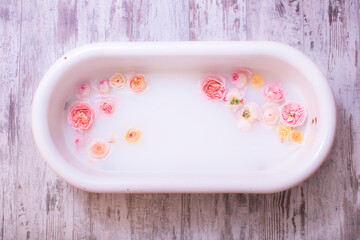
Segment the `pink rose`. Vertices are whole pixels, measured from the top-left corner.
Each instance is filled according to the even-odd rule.
[[[249,69],[245,68],[240,68],[240,69],[232,74],[232,81],[233,85],[237,87],[237,88],[241,88],[245,86],[253,74],[252,73]]]
[[[209,100],[222,100],[224,97],[226,92],[225,83],[221,77],[207,76],[203,79],[201,86],[203,92]]]
[[[106,115],[110,115],[114,113],[116,103],[115,102],[113,99],[103,99],[98,102],[98,105],[100,112]]]
[[[71,106],[68,112],[68,122],[73,128],[81,130],[85,130],[89,128],[91,125],[93,121],[94,117],[94,112],[93,108],[87,103],[81,102],[80,103],[76,103]]]
[[[266,101],[276,103],[280,102],[284,99],[285,95],[285,91],[284,90],[279,82],[271,82],[267,83],[263,90],[263,95]]]
[[[299,103],[294,101],[289,101],[282,105],[281,110],[281,122],[286,125],[292,127],[297,127],[302,125],[305,121],[307,116],[307,112],[303,106]]]

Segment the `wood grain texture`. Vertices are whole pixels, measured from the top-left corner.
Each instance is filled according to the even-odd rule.
[[[271,0],[267,1],[249,0],[222,0],[154,1],[136,0],[86,1],[64,0],[45,1],[37,0],[0,0],[0,182],[0,239],[360,239],[360,55],[360,2],[356,0]],[[53,62],[68,50],[88,43],[102,41],[160,41],[164,40],[174,41],[185,40],[275,40],[291,45],[308,55],[317,64],[327,77],[333,89],[338,109],[337,135],[332,152],[320,169],[306,181],[298,186],[280,193],[272,194],[103,194],[88,193],[72,187],[55,175],[46,165],[37,151],[31,133],[30,110],[33,96],[40,79]]]

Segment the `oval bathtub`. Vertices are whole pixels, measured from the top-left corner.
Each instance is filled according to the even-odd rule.
[[[309,58],[294,48],[276,42],[153,42],[151,43],[97,43],[78,48],[64,55],[49,69],[40,83],[34,98],[32,113],[32,125],[34,138],[42,157],[57,174],[71,184],[84,190],[96,192],[224,192],[267,193],[285,190],[303,181],[316,171],[330,152],[335,135],[336,119],[336,110],[331,88],[321,72]],[[248,67],[270,79],[280,79],[289,92],[289,97],[300,101],[306,106],[308,115],[304,129],[304,140],[300,145],[280,144],[274,131],[259,124],[248,132],[243,132],[238,129],[234,120],[223,105],[206,101],[200,97],[199,82],[205,73],[221,73],[230,72],[239,67]],[[105,119],[97,127],[98,134],[105,132],[116,132],[118,139],[109,158],[102,161],[90,164],[71,149],[68,139],[71,135],[66,124],[66,113],[74,87],[80,81],[89,77],[118,71],[123,72],[137,71],[146,75],[149,83],[148,90],[139,97],[132,96],[120,98],[119,113],[113,120]],[[143,132],[143,139],[136,145],[124,143],[122,134],[125,128],[133,125],[140,126]],[[259,99],[255,91],[249,88],[249,96],[254,101]]]

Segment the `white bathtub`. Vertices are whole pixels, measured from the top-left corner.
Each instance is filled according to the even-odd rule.
[[[151,43],[103,43],[93,44],[78,48],[64,55],[49,69],[40,83],[33,102],[32,117],[32,125],[34,138],[42,157],[57,174],[72,185],[88,191],[99,192],[228,192],[267,193],[285,190],[302,182],[317,170],[330,152],[335,135],[336,119],[336,110],[333,95],[328,83],[320,71],[308,57],[293,48],[276,42],[153,42]],[[123,104],[126,113],[118,118],[129,125],[132,121],[144,128],[144,141],[136,147],[119,142],[110,160],[89,165],[84,162],[72,151],[67,142],[64,109],[76,83],[85,77],[96,74],[132,70],[139,71],[149,76],[149,90],[136,100],[124,100]],[[196,79],[206,72],[230,72],[238,67],[248,67],[262,72],[265,77],[282,79],[295,96],[304,103],[308,111],[308,115],[303,143],[295,147],[284,147],[284,151],[272,131],[256,125],[250,132],[244,133],[240,132],[220,104],[204,103],[197,98]],[[103,129],[114,127],[116,131],[123,128],[114,124],[104,124]],[[196,130],[196,135],[188,136]]]

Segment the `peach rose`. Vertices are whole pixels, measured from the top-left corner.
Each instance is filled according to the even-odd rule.
[[[95,160],[99,160],[104,158],[108,156],[110,152],[110,145],[107,140],[99,139],[97,140],[92,142],[88,150],[88,154],[91,159]]]
[[[286,125],[292,127],[297,127],[303,125],[305,121],[307,116],[307,112],[303,106],[299,103],[294,101],[289,101],[282,105],[281,110],[281,122]]]
[[[283,100],[285,96],[285,92],[280,83],[278,82],[270,82],[268,83],[267,83],[263,90],[263,95],[266,101],[274,103],[278,103],[282,101]]]
[[[91,88],[88,82],[83,82],[79,84],[78,84],[76,88],[76,96],[79,98],[85,98],[89,96],[90,96],[91,92]]]
[[[141,137],[141,135],[142,135],[140,130],[136,128],[130,128],[126,133],[124,138],[126,142],[132,143],[136,143]]]
[[[109,80],[110,81],[110,85],[115,88],[121,88],[125,85],[126,81],[125,77],[120,73],[116,73],[112,75]]]
[[[87,103],[83,102],[79,103],[76,103],[71,106],[68,112],[68,122],[73,128],[81,130],[87,130],[91,125],[93,121],[94,117],[94,111],[92,107]]]
[[[147,87],[147,83],[145,77],[142,75],[134,75],[130,77],[129,84],[130,89],[135,93],[140,93],[144,91],[145,91],[146,87]]]
[[[235,87],[240,88],[245,87],[247,83],[250,78],[252,77],[252,73],[249,69],[245,68],[240,68],[240,69],[232,74],[232,82]]]
[[[210,100],[222,100],[225,96],[226,90],[225,86],[225,82],[222,77],[209,76],[205,76],[207,77],[204,77],[201,86],[202,90],[206,97]]]

